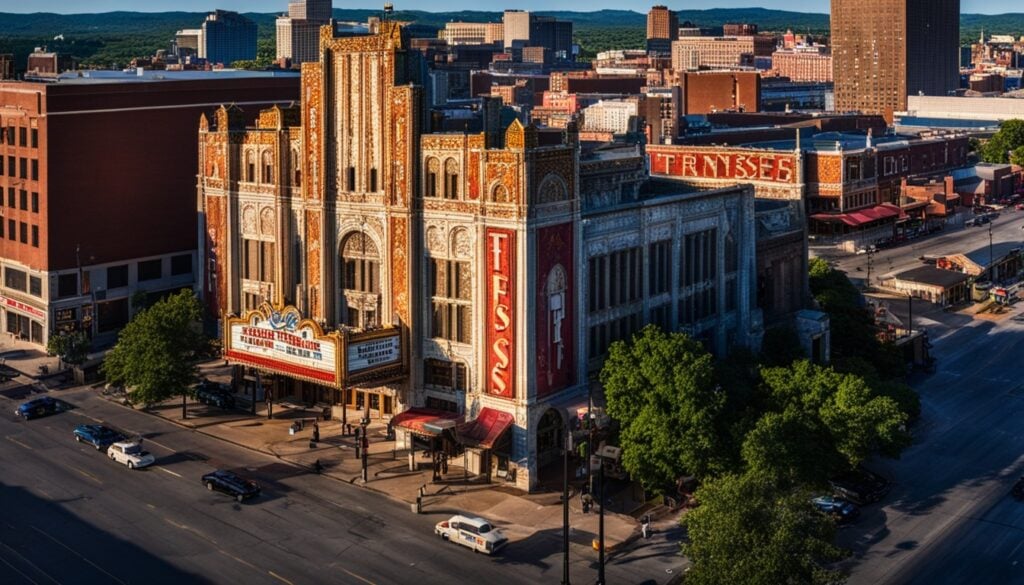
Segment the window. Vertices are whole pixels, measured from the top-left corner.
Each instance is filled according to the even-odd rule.
[[[717,313],[717,228],[685,235],[684,241],[684,251],[680,268],[682,295],[679,304],[679,323],[684,324],[691,324]]]
[[[184,254],[182,255],[178,255],[171,258],[171,276],[183,275],[192,273],[192,256],[189,254]]]
[[[128,265],[108,266],[106,274],[107,288],[110,289],[124,287],[128,285],[129,272]]]
[[[15,177],[16,162],[16,158],[13,156],[7,156],[8,176]]]
[[[427,197],[437,197],[437,186],[438,176],[440,172],[440,162],[435,158],[430,158],[427,162],[426,183],[425,181],[426,192],[423,194]]]
[[[4,235],[4,224],[2,220],[0,220],[0,239],[2,239]]]
[[[444,192],[445,199],[458,199],[458,186],[459,180],[458,169],[458,165],[454,159],[449,159],[445,162],[444,177],[445,175]]]
[[[650,268],[649,281],[649,296],[653,296],[669,292],[671,284],[671,249],[672,243],[670,239],[665,241],[656,242],[649,245],[649,264]]]
[[[62,274],[58,276],[58,298],[62,298],[76,296],[79,294],[78,287],[78,277],[77,273],[71,273],[67,274]]]
[[[31,246],[39,248],[39,227],[36,225],[31,225]]]
[[[38,148],[38,128],[31,128],[31,142],[30,146],[33,148]]]
[[[262,156],[262,183],[273,183],[273,171],[272,158],[269,152],[265,152]]]
[[[37,159],[31,159],[31,180],[38,180],[39,176],[39,164]]]
[[[19,222],[20,232],[20,242],[26,245],[29,241],[28,232],[28,224],[25,222]]]
[[[18,146],[23,147],[28,146],[27,130],[29,130],[25,127],[20,127],[18,132],[19,136],[19,142]]]
[[[19,157],[19,172],[20,170],[19,177],[22,178],[28,178],[28,159],[23,157]]]
[[[24,292],[27,290],[27,273],[23,271],[7,267],[4,270],[4,285],[8,288]]]
[[[372,168],[370,171],[370,192],[377,192],[378,188],[378,174],[376,168]]]
[[[428,287],[432,294],[432,337],[463,343],[471,343],[471,285],[472,277],[468,262],[460,262],[449,260],[431,258],[429,262]]]
[[[97,328],[100,333],[118,330],[127,324],[129,320],[129,313],[128,298],[111,301],[97,303]]]
[[[0,156],[0,176],[6,175],[5,174],[5,172],[4,157]]]
[[[31,276],[29,279],[29,294],[38,297],[42,297],[42,288],[41,277]]]
[[[639,301],[642,293],[642,281],[641,248],[635,247],[614,252],[604,256],[590,258],[589,263],[589,306],[591,312],[604,310]]]
[[[355,327],[367,327],[378,323],[377,312],[379,303],[380,283],[380,255],[376,246],[372,239],[361,231],[347,235],[343,243],[340,257],[341,273],[340,291],[344,304],[343,319],[347,325]]]
[[[139,262],[138,265],[138,281],[145,281],[160,279],[162,275],[162,263],[161,259],[155,259]]]
[[[15,241],[17,237],[16,227],[16,221],[10,218],[7,223],[8,239],[12,241]]]
[[[467,390],[466,381],[466,368],[465,363],[434,359],[426,359],[424,362],[424,380],[425,384],[442,388],[463,391]]]
[[[256,174],[254,154],[251,152],[247,152],[245,156],[245,168],[246,172],[245,177],[246,182],[255,182],[255,178]]]
[[[33,192],[31,195],[31,210],[34,214],[39,212],[39,196],[37,192]]]
[[[8,187],[8,206],[12,209],[16,209],[16,191],[14,187]]]
[[[25,190],[20,190],[19,193],[20,197],[19,198],[20,204],[19,208],[24,211],[28,211],[28,192]]]
[[[7,138],[6,140],[9,145],[13,147],[15,144],[15,129],[13,125],[9,125],[6,130],[7,134],[6,133]],[[13,169],[13,164],[12,167]]]
[[[346,184],[347,186],[347,190],[351,192],[356,190],[356,176],[355,167],[349,166],[347,169],[347,180]]]

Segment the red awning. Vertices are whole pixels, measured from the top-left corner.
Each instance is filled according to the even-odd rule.
[[[392,417],[391,424],[396,427],[401,427],[418,434],[432,436],[438,435],[446,428],[454,426],[464,417],[458,413],[426,408],[411,408]]]
[[[502,436],[511,426],[514,421],[514,415],[486,407],[483,407],[475,420],[458,427],[458,438],[461,443],[485,449],[492,449]]]
[[[821,213],[812,215],[811,219],[827,222],[840,222],[852,227],[854,227],[875,221],[883,220],[900,217],[902,212],[897,206],[890,204],[882,204],[880,205],[843,214],[833,214]]]

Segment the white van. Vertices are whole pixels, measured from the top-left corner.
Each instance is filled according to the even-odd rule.
[[[483,518],[454,515],[449,520],[438,523],[435,528],[435,532],[444,540],[464,545],[472,549],[476,552],[482,552],[486,554],[492,554],[507,544],[508,540],[501,531]]]

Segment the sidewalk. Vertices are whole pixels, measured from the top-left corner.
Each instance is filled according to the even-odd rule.
[[[409,505],[410,512],[422,487],[425,492],[422,502],[422,513],[479,515],[492,521],[505,530],[511,541],[524,540],[542,531],[560,531],[562,526],[561,493],[526,494],[496,479],[489,483],[465,474],[461,459],[457,457],[449,461],[448,473],[435,483],[431,481],[430,459],[419,452],[412,455],[417,471],[409,471],[409,455],[407,450],[395,450],[395,441],[386,439],[386,424],[375,420],[368,427],[367,488]],[[309,411],[288,408],[278,403],[274,404],[273,419],[268,419],[265,405],[259,403],[256,416],[241,410],[224,410],[192,402],[188,406],[189,419],[181,420],[180,397],[153,408],[149,413],[207,435],[277,457],[284,461],[311,469],[318,459],[324,467],[323,475],[355,485],[362,485],[362,461],[355,456],[355,437],[343,435],[340,419],[319,420],[320,442],[311,445],[313,417]],[[639,537],[639,525],[633,517],[605,512],[605,549],[610,552]],[[590,549],[598,533],[598,514],[582,512],[578,496],[570,499],[571,541]],[[355,427],[363,412],[348,409],[347,421]],[[292,435],[288,428],[298,420],[304,421],[303,429]],[[204,367],[204,372],[214,373],[215,367]]]

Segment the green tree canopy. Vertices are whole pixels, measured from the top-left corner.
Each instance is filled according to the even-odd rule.
[[[1002,123],[999,130],[981,147],[980,155],[983,161],[991,163],[1009,163],[1012,151],[1015,158],[1019,158],[1017,151],[1024,146],[1024,120],[1014,119]]]
[[[104,374],[111,382],[131,388],[130,397],[133,401],[148,404],[160,402],[177,395],[182,395],[182,417],[186,416],[185,399],[198,377],[195,355],[206,344],[199,325],[202,314],[201,305],[191,290],[185,290],[159,301],[137,314],[121,332],[116,345],[107,355],[103,368]]]
[[[727,470],[733,463],[723,418],[727,401],[725,391],[715,383],[713,358],[700,344],[681,333],[666,334],[655,326],[647,326],[630,343],[620,342],[613,344],[601,375],[609,414],[620,423],[624,465],[634,479],[641,481],[645,487],[658,490],[672,484],[684,472],[704,477]]]
[[[73,332],[71,333],[61,333],[53,334],[49,337],[47,345],[47,352],[52,355],[58,356],[62,362],[73,365],[78,365],[82,363],[87,359],[89,350],[91,343],[87,336],[82,332]]]
[[[842,582],[842,575],[836,571],[827,569],[827,565],[842,558],[843,552],[832,544],[835,528],[831,520],[816,511],[809,501],[810,495],[802,490],[784,490],[752,474],[728,474],[704,484],[696,494],[700,506],[688,512],[683,521],[688,531],[689,543],[683,546],[683,552],[694,564],[686,578],[687,585],[720,585],[725,584],[748,585],[826,585]]]

